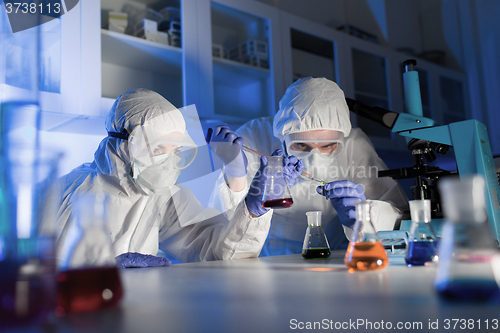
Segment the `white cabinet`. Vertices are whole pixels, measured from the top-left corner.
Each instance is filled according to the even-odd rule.
[[[277,103],[282,92],[281,44],[279,30],[279,12],[275,9],[256,2],[219,0],[211,2],[210,14],[211,20],[211,34],[210,38],[212,45],[211,51],[213,80],[213,99],[214,103],[213,112],[209,112],[204,116],[220,119],[236,127],[249,120],[257,117],[274,115],[277,109]]]
[[[140,3],[157,12],[166,7],[178,8],[181,18],[181,45],[165,45],[157,42],[104,29],[108,12],[122,10],[128,0],[85,0],[60,19],[61,46],[60,92],[41,92],[42,109],[55,114],[52,118],[84,116],[103,117],[117,96],[129,89],[141,87],[157,91],[177,106],[196,105],[201,119],[214,119],[226,122],[235,127],[252,118],[275,115],[278,103],[288,86],[300,76],[323,76],[338,82],[347,97],[400,112],[404,111],[401,64],[408,56],[374,43],[368,42],[255,1],[243,0],[153,0]],[[424,113],[442,124],[470,117],[465,75],[417,58],[417,68],[420,72]],[[352,124],[364,129],[377,147],[402,149],[399,137],[378,125],[352,115]],[[267,46],[268,57],[249,57],[250,51],[238,57],[229,56],[229,52],[248,43],[262,43]],[[456,100],[456,96],[463,97],[462,101]]]
[[[105,29],[101,29],[99,38],[101,45],[101,85],[102,89],[101,96],[109,101],[103,105],[103,113],[107,108],[110,102],[129,89],[144,88],[156,91],[178,107],[183,106],[182,65],[182,48],[178,45],[174,46],[163,44],[156,40],[142,38],[131,35]],[[170,7],[180,9],[180,1],[159,1],[137,4],[137,8],[125,7],[131,3],[124,0],[102,0],[100,5],[102,26],[107,27],[109,12],[127,12],[129,26],[132,30],[139,22],[142,17],[141,10],[149,11],[147,18],[155,18],[158,25],[164,21],[159,13],[163,8]]]

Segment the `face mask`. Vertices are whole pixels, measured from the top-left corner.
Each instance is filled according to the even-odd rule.
[[[310,155],[303,159],[306,172],[327,182],[333,181],[337,178],[336,169],[336,165],[334,157],[331,157],[330,154],[322,154],[318,152],[317,153],[309,154],[311,152],[305,152]]]
[[[165,193],[175,184],[180,173],[178,166],[180,158],[174,154],[165,154],[163,155],[153,157],[155,163],[153,165],[146,167],[141,167],[136,164],[132,165],[132,172],[131,179],[139,190],[146,195],[153,194]]]

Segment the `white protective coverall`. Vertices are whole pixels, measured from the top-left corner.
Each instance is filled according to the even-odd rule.
[[[274,117],[265,117],[251,120],[235,131],[237,135],[244,138],[246,146],[269,156],[275,149],[284,149],[283,138],[288,134],[304,131],[321,130],[331,130],[343,132],[345,137],[343,149],[330,166],[330,174],[337,174],[334,178],[324,180],[328,182],[336,180],[349,180],[363,187],[366,198],[372,202],[372,218],[378,231],[393,230],[395,223],[400,216],[400,212],[407,207],[407,197],[397,182],[390,178],[378,178],[377,171],[387,169],[386,165],[378,156],[371,142],[361,129],[351,129],[348,110],[342,90],[332,81],[322,78],[304,78],[291,85],[280,102],[280,109]],[[325,230],[331,249],[345,248],[352,234],[352,229],[341,225],[337,213],[329,201],[315,191],[320,183],[304,179],[300,179],[290,190],[293,200],[293,207],[274,210],[271,225],[271,229],[261,254],[263,256],[297,253],[301,252],[307,226],[306,211],[322,211],[322,225]],[[260,157],[245,151],[248,160],[247,185],[245,189],[239,192],[233,192],[227,185],[223,177],[219,178],[209,204],[215,208],[228,212],[229,217],[232,213],[231,208],[236,206],[245,196],[250,182],[258,169]],[[288,155],[293,155],[293,151],[288,151]]]
[[[268,233],[272,213],[267,213],[258,218],[252,218],[248,212],[244,200],[237,206],[230,221],[222,214],[210,208],[204,209],[189,188],[178,184],[172,187],[171,191],[166,193],[145,195],[140,192],[129,176],[131,169],[131,158],[128,147],[130,141],[109,136],[102,140],[95,154],[93,163],[83,164],[58,180],[57,185],[60,191],[59,222],[62,231],[57,243],[60,249],[68,230],[75,224],[71,215],[74,196],[85,193],[103,193],[107,195],[107,222],[116,256],[129,252],[157,255],[159,249],[182,262],[258,257]],[[181,112],[157,93],[145,89],[129,90],[116,100],[106,119],[106,128],[108,132],[122,133],[125,129],[129,134],[136,128],[143,125],[159,114],[169,112],[168,117],[176,122],[172,126],[179,132],[186,132],[185,125]]]

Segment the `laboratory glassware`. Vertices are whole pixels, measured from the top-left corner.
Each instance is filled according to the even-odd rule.
[[[306,212],[308,226],[306,232],[303,244],[302,256],[306,259],[325,259],[329,257],[331,253],[327,238],[323,228],[322,229],[321,220],[322,211],[312,211],[310,212]]]
[[[356,220],[353,229],[353,240],[349,243],[344,260],[350,272],[359,271],[365,271],[376,270],[384,268],[388,265],[389,260],[376,230],[371,219],[371,203],[368,201],[359,201],[355,203],[356,215]]]
[[[58,248],[58,272],[56,277],[57,289],[57,303],[55,312],[58,317],[69,313],[89,312],[118,305],[123,293],[121,281],[115,258],[115,254],[106,224],[106,197],[101,194],[85,194],[75,198],[72,215],[64,237]]]
[[[287,208],[292,206],[293,202],[283,171],[283,156],[269,156],[268,159],[267,174],[267,178],[264,190],[262,205],[265,208],[277,209],[278,208]]]
[[[439,184],[440,192],[443,202],[443,207],[446,219],[441,230],[441,236],[438,253],[439,260],[435,284],[436,291],[443,299],[458,301],[470,301],[500,303],[500,290],[497,282],[500,278],[500,262],[499,251],[488,222],[488,217],[486,209],[485,188],[485,179],[479,175],[472,175],[459,178],[442,179]]]
[[[18,326],[27,324],[42,323],[53,309],[55,294],[54,278],[55,274],[55,236],[56,207],[51,205],[56,200],[48,200],[53,194],[51,185],[57,176],[57,169],[61,155],[58,151],[43,150],[11,144],[0,156],[0,179],[1,183],[0,208],[0,327]],[[3,132],[2,139],[9,133]]]
[[[301,174],[301,176],[305,178],[310,180],[319,182],[323,184],[326,184],[326,181],[323,180],[308,173],[304,171],[302,171]],[[242,148],[243,150],[247,151],[256,155],[263,156],[267,156],[255,150],[243,145]]]
[[[431,200],[413,200],[409,202],[412,223],[411,221],[409,236],[409,241],[405,255],[405,260],[408,266],[419,265],[423,265],[427,262],[437,261],[437,254],[438,238],[431,223]]]

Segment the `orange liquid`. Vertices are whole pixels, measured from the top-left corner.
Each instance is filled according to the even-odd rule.
[[[356,243],[350,242],[344,261],[350,272],[359,271],[365,271],[376,270],[384,268],[388,265],[388,257],[380,241],[378,242],[364,242]]]

